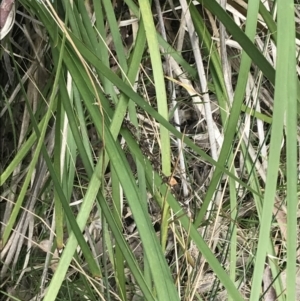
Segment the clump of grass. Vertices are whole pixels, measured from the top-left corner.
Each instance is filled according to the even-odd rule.
[[[14,28],[1,44],[1,63],[6,72],[1,74],[2,100],[0,107],[0,116],[4,126],[1,133],[1,203],[1,291],[5,300],[11,298],[22,300],[205,300],[297,300],[299,291],[297,284],[299,226],[296,221],[299,216],[298,111],[298,87],[296,53],[299,37],[293,21],[300,9],[291,1],[279,1],[271,7],[258,1],[219,5],[216,1],[188,2],[156,1],[150,6],[149,1],[72,1],[19,1]]]

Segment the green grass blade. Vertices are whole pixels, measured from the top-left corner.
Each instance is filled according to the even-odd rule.
[[[290,100],[292,105],[294,104],[293,100],[296,90],[295,69],[295,56],[294,47],[289,47],[289,45],[294,45],[294,25],[292,21],[288,22],[290,31],[286,31],[287,16],[293,17],[293,4],[291,0],[289,4],[284,1],[278,1],[280,8],[280,13],[278,9],[279,28],[278,29],[277,68],[275,86],[275,93],[273,118],[267,176],[266,187],[263,204],[263,209],[258,242],[257,253],[253,277],[250,301],[257,301],[261,292],[257,288],[261,285],[263,270],[264,269],[268,243],[270,232],[272,216],[272,210],[274,205],[279,165],[280,154],[282,139],[283,124],[287,107],[287,101]],[[295,160],[293,148],[295,144],[291,143],[291,162]],[[293,130],[290,133],[293,137],[294,117],[288,130]],[[292,249],[288,250],[295,260],[295,252],[293,246],[291,244]],[[295,296],[294,290],[289,287],[289,294]],[[294,183],[293,179],[290,188],[294,190]],[[291,217],[291,225],[294,225],[294,217]],[[295,274],[288,276],[295,280]],[[292,272],[296,270],[293,267],[289,266]],[[292,96],[289,88],[293,89]],[[290,77],[286,74],[290,74],[294,81]],[[294,236],[293,231],[290,235]],[[293,167],[290,172],[293,173]],[[289,264],[293,266],[294,262]]]
[[[196,0],[201,3],[210,11],[221,21],[228,31],[239,44],[252,60],[260,69],[269,80],[273,83],[275,82],[275,71],[274,69],[259,50],[255,47],[252,41],[235,23],[232,19],[223,9],[216,1],[204,0]],[[252,5],[252,1],[249,3],[251,8]],[[248,9],[247,14],[251,16]],[[253,24],[254,28],[256,28],[256,24]]]
[[[112,191],[112,195],[114,207],[113,208],[113,214],[115,221],[116,225],[119,229],[120,232],[122,228],[122,220],[121,215],[122,217],[123,202],[121,198],[121,194],[120,184],[116,173],[112,165],[111,167],[111,171]],[[113,262],[115,266],[116,274],[116,280],[118,288],[118,291],[123,301],[127,300],[126,293],[126,280],[124,270],[125,266],[124,265],[124,257],[122,253],[122,250],[118,244],[115,249],[115,258]]]
[[[35,142],[36,142],[37,138],[36,132],[33,132],[29,137],[23,144],[16,155],[13,159],[0,176],[0,186],[2,186],[7,180],[13,172],[16,167],[26,156],[31,149]],[[39,123],[38,126],[40,132],[45,122],[45,118],[46,116],[45,115]]]
[[[287,256],[286,285],[287,289],[286,296],[286,300],[296,300],[296,280],[297,268],[296,264],[297,260],[297,248],[300,248],[297,244],[298,234],[297,217],[298,205],[297,186],[298,172],[297,167],[299,164],[297,153],[297,148],[299,151],[299,144],[297,147],[297,83],[295,50],[295,37],[294,8],[294,1],[286,1],[280,0],[278,3],[278,58],[277,62],[279,65],[279,60],[285,60],[280,62],[281,66],[280,67],[285,69],[280,69],[278,64],[278,73],[281,71],[287,73],[278,74],[278,81],[282,80],[282,76],[286,78],[285,83],[286,85],[285,90],[274,99],[280,102],[281,97],[285,97],[286,101],[286,133],[287,173]],[[280,85],[277,89],[281,89]]]
[[[143,20],[149,49],[153,72],[157,102],[158,110],[159,114],[167,120],[168,120],[168,110],[166,90],[164,82],[164,78],[162,65],[156,33],[156,29],[154,25],[150,4],[148,1],[142,1],[139,1],[141,13]],[[160,138],[161,147],[162,167],[162,172],[168,177],[171,173],[171,164],[170,139],[168,130],[161,125],[160,130],[161,137]]]
[[[43,300],[46,301],[52,301],[56,300],[57,295],[73,257],[75,251],[78,244],[76,236],[74,230],[71,234],[61,256],[59,263],[55,272],[52,279],[47,292]],[[102,172],[102,166],[96,168],[91,179],[91,181],[82,204],[81,209],[77,217],[77,226],[80,230],[79,231],[83,231],[90,214],[93,204],[99,190],[101,184],[100,180]]]

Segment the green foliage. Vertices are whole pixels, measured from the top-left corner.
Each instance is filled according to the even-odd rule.
[[[297,135],[298,89],[294,15],[295,9],[293,1],[278,0],[271,9],[258,0],[245,3],[246,9],[228,4],[225,11],[216,1],[206,0],[190,3],[179,1],[182,7],[174,7],[171,1],[138,1],[138,5],[131,1],[38,1],[20,0],[18,9],[22,18],[16,20],[25,26],[15,28],[3,45],[2,60],[7,67],[7,84],[2,90],[1,116],[7,126],[1,139],[11,132],[14,142],[2,148],[0,183],[2,188],[1,247],[2,277],[9,280],[1,289],[5,295],[18,299],[17,290],[26,270],[35,272],[36,284],[30,283],[31,299],[35,296],[46,301],[80,299],[101,300],[246,300],[257,301],[274,289],[278,300],[296,300],[297,258],[298,177],[299,169],[297,150],[299,139]],[[261,289],[262,281],[266,283],[266,264],[270,269],[272,286]],[[45,257],[42,263],[35,261],[34,250],[40,250]],[[206,290],[200,282],[209,277]],[[286,285],[280,274],[285,271]],[[199,74],[202,65],[206,74]],[[157,16],[165,21],[159,25]],[[164,25],[168,35],[162,34]],[[21,251],[27,248],[25,258]],[[21,47],[30,49],[27,54]],[[278,247],[278,236],[282,243]]]

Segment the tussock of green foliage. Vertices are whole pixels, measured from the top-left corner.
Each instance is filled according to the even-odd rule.
[[[0,183],[1,190],[0,211],[1,232],[0,251],[0,300],[134,300],[161,301],[224,300],[239,301],[278,300],[283,301],[300,300],[299,255],[299,114],[300,86],[298,77],[299,7],[292,0],[264,1],[217,1],[213,0],[185,1],[78,0],[72,1],[19,1],[1,0],[1,24],[7,24],[0,29],[1,87],[0,116],[1,120]]]

